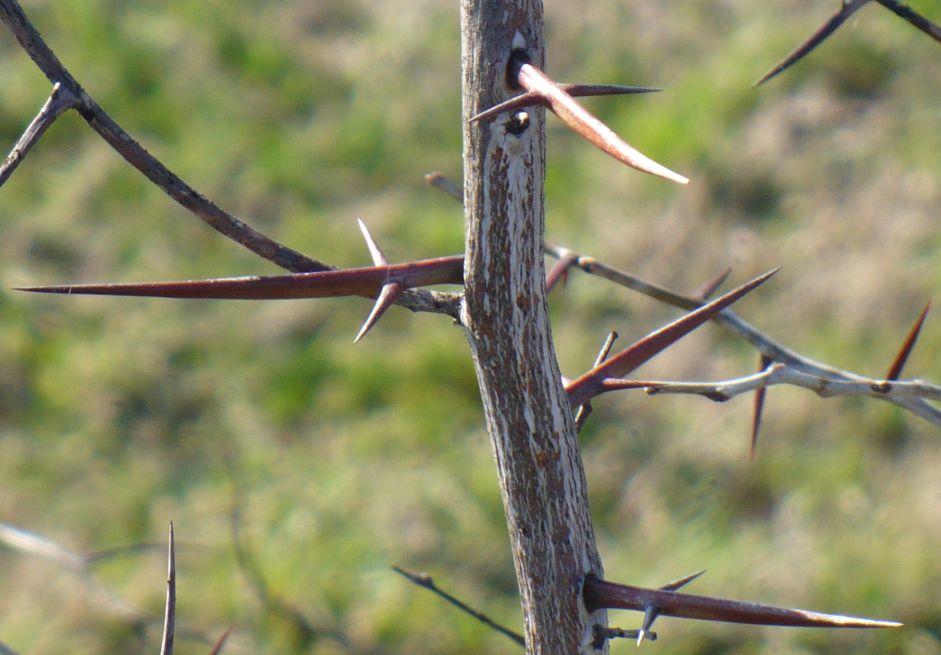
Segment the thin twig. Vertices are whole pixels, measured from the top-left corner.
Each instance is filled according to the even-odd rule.
[[[63,87],[61,83],[56,83],[49,97],[36,116],[23,133],[0,168],[0,186],[2,186],[40,138],[61,114],[71,108],[75,107],[78,101],[69,89]]]
[[[420,574],[411,573],[397,566],[391,566],[392,569],[416,585],[431,591],[446,601],[474,618],[504,635],[519,645],[525,647],[525,640],[523,636],[497,623],[484,614],[478,612],[450,594],[437,587],[431,577],[424,573]]]
[[[873,379],[858,381],[841,381],[808,374],[781,363],[774,363],[761,372],[737,378],[713,382],[691,382],[679,381],[607,379],[602,384],[604,392],[626,389],[643,388],[649,395],[666,394],[678,394],[699,395],[717,402],[725,402],[741,394],[778,385],[786,385],[804,388],[812,391],[822,398],[829,398],[845,396],[860,396],[891,399],[924,398],[941,401],[941,386],[919,380],[897,381],[882,379]]]
[[[169,526],[167,593],[165,610],[164,625],[162,636],[160,655],[172,655],[174,642],[175,632],[176,588],[176,572],[174,530],[172,521]]]

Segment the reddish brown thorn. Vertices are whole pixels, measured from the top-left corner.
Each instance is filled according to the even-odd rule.
[[[688,183],[688,179],[650,159],[619,138],[613,131],[588,111],[540,70],[526,61],[524,57],[515,57],[511,63],[514,68],[512,77],[527,91],[534,93],[543,98],[551,110],[571,129],[603,151],[618,160],[638,170],[683,184]]]
[[[765,400],[767,391],[767,387],[760,387],[755,393],[753,408],[752,426],[750,446],[750,459],[755,460],[757,445]],[[762,354],[759,359],[759,372],[763,371],[774,361]]]
[[[354,339],[354,343],[358,343],[378,321],[389,307],[392,305],[404,289],[401,284],[392,282],[383,286],[381,291],[370,313],[361,328],[359,332]]]
[[[896,0],[877,0],[880,4],[939,42],[941,42],[941,27],[932,22],[919,14],[906,5]]]
[[[132,284],[105,284],[69,285],[20,288],[16,290],[45,293],[216,299],[253,299],[257,300],[276,299],[337,297],[353,295],[376,298],[383,286],[391,282],[396,282],[407,288],[438,284],[461,284],[463,280],[463,256],[459,255],[399,264],[266,277],[246,277]]]
[[[219,655],[231,631],[231,626],[228,626],[219,638],[215,644],[210,652],[210,655]]]
[[[720,288],[732,271],[732,267],[728,267],[718,275],[707,281],[696,290],[693,295],[700,300],[706,301],[710,297]]]
[[[852,628],[880,628],[901,627],[901,623],[821,613],[797,609],[787,609],[752,603],[616,584],[589,576],[585,581],[583,592],[585,604],[589,612],[605,609],[626,609],[682,618],[774,626]]]
[[[594,85],[561,83],[556,86],[573,97],[603,96],[660,92],[659,88],[616,85]],[[519,110],[534,105],[549,105],[541,94],[533,92],[526,92],[496,105],[472,117],[469,122],[476,122],[493,118],[503,113]]]
[[[929,301],[924,308],[916,320],[889,369],[885,379],[890,381],[898,379],[918,338],[920,332],[930,309],[931,302]]]
[[[834,32],[853,14],[871,0],[841,0],[840,9],[834,14],[806,40],[757,81],[752,86],[760,86],[790,67],[812,51]]]
[[[606,379],[623,377],[690,332],[709,320],[715,315],[770,278],[779,269],[775,269],[731,291],[660,329],[646,336],[615,356],[570,383],[566,388],[571,404],[575,406],[583,404],[593,397],[604,391],[603,385]]]
[[[553,288],[557,285],[560,280],[565,281],[567,277],[568,270],[578,261],[578,255],[573,253],[569,253],[557,261],[547,274],[546,283],[546,292],[551,292]]]

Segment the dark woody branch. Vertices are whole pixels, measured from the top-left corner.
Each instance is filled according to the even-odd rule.
[[[25,51],[53,85],[52,95],[12,150],[0,170],[0,185],[4,182],[55,118],[72,107],[121,156],[177,202],[220,233],[280,267],[293,272],[322,272],[334,269],[330,264],[311,258],[268,237],[219,207],[173,173],[127,133],[97,104],[59,60],[29,20],[16,0],[0,0],[0,19],[8,28]],[[413,310],[448,314],[457,319],[457,305],[453,297],[447,294],[441,296],[429,291],[420,290],[403,293],[397,303]]]

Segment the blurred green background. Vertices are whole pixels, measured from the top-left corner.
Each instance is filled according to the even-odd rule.
[[[362,299],[257,303],[40,297],[10,291],[10,287],[68,282],[133,281],[278,272],[205,227],[123,162],[76,115],[59,119],[0,194],[0,519],[86,554],[126,544],[161,543],[172,519],[179,544],[178,653],[205,653],[227,625],[233,627],[226,653],[518,653],[518,647],[389,571],[391,563],[431,573],[441,585],[517,630],[521,624],[500,498],[464,335],[444,317],[393,310],[360,345],[351,342],[370,305]],[[778,278],[738,305],[741,315],[805,355],[864,374],[882,375],[921,306],[941,288],[941,64],[941,47],[877,5],[867,7],[806,61],[760,90],[749,85],[834,11],[837,2],[717,0],[565,3],[547,3],[547,70],[559,80],[663,85],[661,95],[589,101],[588,105],[639,149],[694,180],[686,189],[627,170],[550,122],[546,238],[686,292],[731,264],[735,282],[780,265]],[[421,176],[435,169],[460,178],[459,36],[456,2],[176,0],[33,0],[24,6],[60,58],[112,116],[183,178],[230,211],[296,249],[345,267],[369,263],[353,219],[362,217],[395,261],[462,251],[462,212],[453,200],[425,186]],[[799,389],[770,391],[757,461],[748,461],[750,397],[719,405],[700,399],[621,394],[599,400],[582,438],[596,528],[609,579],[654,586],[706,567],[693,592],[905,621],[903,631],[872,633],[747,628],[661,619],[659,653],[941,653],[941,433],[884,402],[819,398]],[[101,560],[83,577],[47,560],[0,546],[0,641],[23,654],[157,652],[164,595],[164,549]],[[605,282],[575,274],[551,299],[556,343],[565,374],[582,372],[610,328],[636,338],[677,313]],[[758,357],[745,343],[709,325],[640,371],[646,378],[717,379],[752,372]],[[49,85],[5,31],[0,37],[0,144],[9,148],[48,95]],[[930,317],[906,375],[940,381],[941,326]],[[941,22],[941,5],[921,0],[912,6]],[[636,628],[639,615],[612,613],[612,624]],[[135,624],[103,589],[146,617]]]

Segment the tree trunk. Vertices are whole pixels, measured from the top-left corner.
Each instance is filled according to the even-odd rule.
[[[518,92],[510,87],[506,76],[511,51],[523,48],[533,63],[543,65],[542,3],[538,0],[461,0],[464,139],[464,186],[466,227],[465,299],[461,315],[471,347],[499,476],[523,610],[528,653],[551,655],[597,652],[591,647],[593,623],[606,624],[604,612],[589,615],[582,601],[582,583],[588,573],[603,577],[588,507],[586,483],[572,414],[561,380],[548,321],[542,248],[544,223],[543,198],[545,150],[544,109],[529,109],[528,120],[506,114],[491,122],[468,124],[468,118]]]

